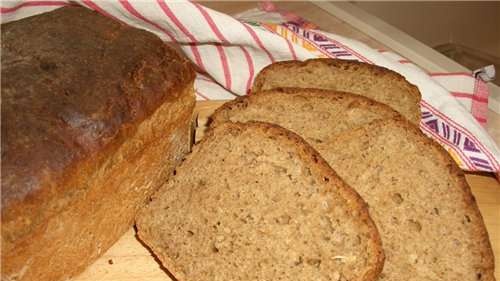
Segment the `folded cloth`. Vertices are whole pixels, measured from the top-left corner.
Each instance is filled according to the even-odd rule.
[[[276,11],[272,5],[246,12],[234,17],[209,9],[195,2],[158,0],[153,2],[120,0],[100,1],[83,0],[73,1],[6,1],[1,4],[2,23],[41,13],[67,5],[81,5],[122,22],[154,33],[164,40],[178,43],[183,51],[198,67],[199,71],[195,84],[197,100],[231,99],[248,93],[256,74],[268,64],[278,61],[296,59],[301,60],[317,57],[330,57],[367,62],[391,69],[403,75],[409,81],[417,86],[422,94],[421,108],[422,112],[421,130],[441,144],[464,170],[500,173],[500,150],[481,125],[486,124],[486,111],[489,91],[483,81],[474,78],[470,73],[451,74],[447,73],[427,73],[407,60],[393,53],[373,49],[358,41],[314,29],[314,25],[306,22],[289,13]]]

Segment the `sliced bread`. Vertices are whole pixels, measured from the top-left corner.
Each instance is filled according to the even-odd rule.
[[[176,175],[154,196],[148,205],[137,218],[138,235],[152,250],[178,281],[229,280],[376,280],[383,266],[383,256],[380,239],[376,228],[369,216],[365,204],[356,192],[342,182],[321,157],[301,138],[289,131],[277,126],[264,123],[227,123],[210,130],[204,138],[176,171]]]
[[[308,130],[308,134],[304,136],[312,143],[321,143],[329,139],[333,135],[367,124],[374,120],[394,118],[400,115],[388,106],[362,96],[349,93],[329,90],[292,88],[277,88],[241,97],[226,103],[217,109],[209,118],[209,126],[215,126],[229,120],[235,122],[245,122],[250,120],[267,122],[277,124],[298,133]]]
[[[368,125],[338,136],[331,142],[329,147],[318,148],[331,165],[347,183],[354,187],[369,204],[370,212],[381,232],[387,260],[380,280],[437,281],[494,281],[494,257],[485,226],[477,205],[462,172],[444,149],[421,133],[418,128],[402,119],[376,121]]]
[[[421,97],[420,93],[417,87],[411,84],[401,75],[391,70],[378,66],[360,62],[335,59],[311,59],[303,62],[299,61],[285,61],[272,64],[263,69],[256,77],[253,85],[252,92],[258,92],[269,89],[281,87],[318,88],[349,92],[364,96],[388,105],[400,113],[413,123],[418,124],[420,120],[421,113],[419,104]]]
[[[286,101],[282,94],[271,91],[251,96],[229,103],[211,117],[213,126],[223,125],[223,120],[243,122],[254,119],[276,123],[301,135],[325,158],[334,170],[366,200],[369,205],[371,215],[381,232],[386,258],[381,280],[398,281],[402,280],[463,281],[495,280],[493,276],[494,269],[493,254],[482,218],[462,172],[446,152],[439,145],[422,134],[418,128],[402,117],[382,118],[367,118],[373,121],[367,125],[357,118],[349,118],[351,110],[361,117],[364,110],[369,117],[373,112],[382,112],[384,105],[377,105],[378,109],[366,107],[359,103],[351,103],[356,106],[342,106],[347,100],[319,97],[317,92],[305,98],[311,90],[304,90],[303,94],[291,94]],[[325,106],[329,108],[323,118],[320,112],[325,110]],[[327,116],[338,116],[337,121]],[[331,105],[336,101],[340,105]]]

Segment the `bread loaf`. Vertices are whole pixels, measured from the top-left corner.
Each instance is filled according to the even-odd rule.
[[[317,88],[349,92],[364,96],[388,105],[417,125],[420,121],[420,93],[417,87],[411,84],[401,75],[391,70],[378,66],[360,62],[336,59],[311,59],[303,62],[297,61],[286,61],[271,64],[262,70],[255,79],[252,92],[258,92],[279,87]]]
[[[383,255],[377,231],[360,197],[349,187],[342,182],[318,154],[298,136],[278,126],[262,123],[233,124],[225,123],[210,131],[178,168],[174,177],[154,195],[152,201],[140,214],[137,221],[138,235],[149,246],[178,281],[227,280],[375,280],[383,266]]]
[[[175,166],[189,149],[189,127],[195,101],[193,91],[194,72],[189,62],[167,46],[153,34],[117,23],[85,8],[69,7],[2,25],[1,83],[2,111],[1,133],[2,165],[1,169],[2,261],[2,280],[25,280],[50,281],[65,280],[81,271],[107,249],[132,225],[137,210],[157,187],[165,181]]]
[[[322,155],[335,171],[367,201],[372,216],[381,233],[386,260],[380,280],[389,281],[420,281],[424,280],[443,281],[492,281],[494,269],[493,254],[483,220],[462,172],[448,154],[436,143],[421,133],[418,128],[400,116],[395,117],[387,106],[374,102],[369,107],[366,99],[345,93],[342,99],[335,93],[313,91],[309,89],[282,89],[262,92],[230,102],[214,113],[211,126],[216,127],[229,121],[245,122],[255,120],[272,122],[290,129],[304,137]]]

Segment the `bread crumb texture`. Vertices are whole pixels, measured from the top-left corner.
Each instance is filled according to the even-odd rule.
[[[462,172],[446,152],[438,144],[421,133],[418,128],[400,116],[395,116],[383,105],[377,103],[368,106],[365,100],[351,94],[344,93],[342,98],[338,97],[341,93],[303,89],[275,89],[257,93],[228,103],[215,112],[211,119],[211,126],[216,127],[228,121],[241,122],[256,120],[274,123],[289,129],[302,136],[322,155],[339,176],[357,191],[368,204],[371,215],[381,233],[386,259],[380,280],[443,281],[467,280],[474,281],[495,280],[493,254],[483,220]]]
[[[421,95],[417,87],[410,83],[401,75],[389,69],[371,64],[354,61],[320,58],[322,59],[310,59],[303,62],[299,61],[285,61],[272,64],[263,69],[257,76],[252,89],[253,93],[280,87],[315,88],[350,92],[367,97],[390,106],[416,125],[419,123],[421,114],[419,102],[420,103]]]
[[[179,280],[370,280],[374,280],[382,268],[383,258],[378,233],[368,214],[364,204],[356,193],[341,181],[319,156],[297,136],[281,128],[262,123],[240,124],[226,123],[212,130],[194,150],[177,170],[176,176],[157,192],[151,203],[140,215],[137,222],[139,236],[158,256],[164,265]]]

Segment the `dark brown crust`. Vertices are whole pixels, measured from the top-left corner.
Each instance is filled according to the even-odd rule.
[[[2,257],[29,248],[29,240],[43,238],[49,224],[73,207],[74,202],[84,200],[78,196],[94,190],[88,184],[88,176],[93,174],[131,138],[137,135],[141,124],[148,120],[164,104],[174,104],[171,108],[181,116],[191,115],[194,104],[192,85],[195,75],[191,63],[163,43],[159,38],[148,32],[123,25],[83,7],[72,6],[2,25],[2,86],[1,139],[2,159]],[[143,134],[143,138],[136,146],[157,142],[158,133]],[[174,125],[163,122],[158,129],[165,127],[180,129],[181,123]],[[1,271],[10,273],[21,268],[5,267],[3,262]],[[114,195],[107,192],[102,198]]]
[[[134,127],[152,113],[167,99],[178,99],[176,95],[187,82],[193,79],[193,72],[189,63],[167,47],[156,37],[150,33],[118,24],[87,9],[78,7],[67,7],[49,13],[2,25],[2,201],[2,220],[8,221],[22,214],[35,220],[45,206],[40,199],[66,177],[73,164],[123,140],[134,132]]]
[[[273,95],[273,93],[283,93],[291,96],[312,97],[329,98],[333,103],[340,99],[351,99],[358,102],[360,107],[364,107],[371,111],[375,111],[386,118],[392,118],[400,115],[399,113],[387,105],[357,94],[339,91],[311,88],[273,88],[275,89],[266,90],[253,93],[250,95],[242,96],[225,103],[215,110],[214,113],[209,116],[207,126],[213,127],[223,122],[230,121],[225,119],[224,112],[228,112],[245,108],[247,104],[251,103],[257,99]]]
[[[366,202],[361,198],[357,192],[346,184],[341,179],[317,151],[313,148],[302,138],[298,135],[278,125],[264,122],[249,121],[244,123],[238,122],[227,122],[215,127],[210,128],[206,133],[204,137],[195,147],[192,153],[196,153],[197,147],[201,146],[215,135],[221,135],[238,133],[247,129],[259,130],[266,135],[280,138],[285,142],[289,143],[294,147],[296,147],[303,160],[309,163],[310,167],[319,168],[321,174],[326,178],[325,183],[332,189],[339,189],[344,195],[353,210],[358,210],[362,219],[368,226],[371,231],[373,244],[372,249],[375,259],[371,261],[372,269],[365,274],[360,280],[368,281],[377,280],[379,275],[382,271],[385,258],[383,250],[381,237],[375,224],[370,216]],[[184,281],[175,274],[181,272],[173,266],[173,262],[164,254],[160,251],[155,251],[162,259],[162,261],[167,268],[171,269],[172,274],[180,281]],[[146,243],[151,238],[141,227],[141,215],[139,215],[138,223],[139,237]]]
[[[409,82],[400,74],[394,71],[381,66],[356,61],[336,59],[326,58],[316,58],[314,59],[310,59],[303,61],[298,61],[294,60],[277,62],[269,65],[262,69],[255,78],[251,91],[253,93],[261,91],[268,72],[276,71],[280,71],[280,69],[295,68],[302,68],[317,64],[324,64],[334,68],[343,69],[358,68],[362,68],[372,73],[374,77],[380,78],[387,77],[400,81],[406,85],[414,103],[414,104],[419,105],[421,98],[421,94],[417,87]],[[420,112],[416,112],[415,120],[420,120]]]

